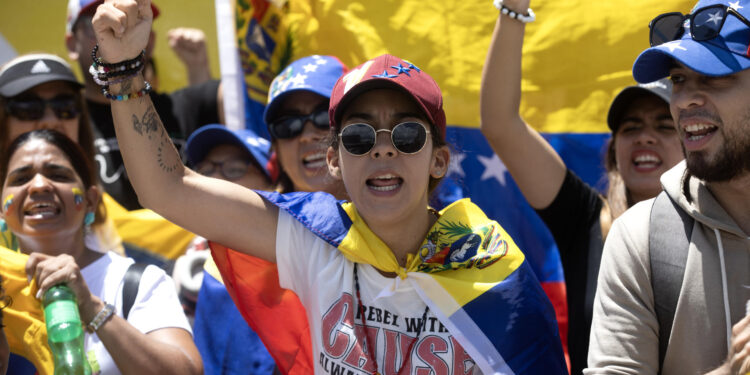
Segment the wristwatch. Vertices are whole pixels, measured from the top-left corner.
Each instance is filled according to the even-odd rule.
[[[107,321],[109,320],[114,313],[115,309],[113,305],[109,304],[105,304],[105,307],[97,313],[90,323],[85,327],[89,333],[93,333],[97,332],[100,327]]]

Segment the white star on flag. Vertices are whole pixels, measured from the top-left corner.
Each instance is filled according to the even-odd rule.
[[[305,73],[311,72],[315,72],[316,70],[318,65],[317,65],[309,63],[303,66]]]
[[[455,174],[461,177],[465,177],[465,173],[461,165],[462,161],[466,158],[466,154],[462,153],[456,153],[451,155],[451,159],[449,165],[448,170],[446,174],[447,175]]]
[[[721,21],[723,18],[721,15],[721,11],[717,10],[716,13],[712,14],[709,14],[709,18],[708,19],[704,24],[706,24],[710,22],[712,22],[716,25],[718,25]]]
[[[674,52],[677,48],[678,49],[685,51],[687,49],[681,46],[681,41],[679,40],[675,40],[677,41],[673,41],[666,43],[662,45],[670,50],[670,52]]]
[[[289,80],[293,87],[296,87],[305,85],[305,81],[307,77],[308,76],[298,73],[293,77],[289,79]]]
[[[318,65],[323,65],[327,63],[327,60],[320,58],[318,59],[316,59],[315,63]]]
[[[485,169],[480,179],[481,181],[489,179],[494,178],[502,185],[506,185],[506,175],[507,169],[505,166],[496,154],[494,154],[490,157],[478,155],[478,160],[484,165]]]
[[[729,2],[729,5],[732,9],[737,10],[744,8],[743,6],[739,5],[739,0],[734,2]]]

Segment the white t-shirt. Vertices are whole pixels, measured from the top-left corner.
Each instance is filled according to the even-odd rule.
[[[190,326],[186,318],[176,293],[175,286],[170,277],[160,268],[153,266],[148,266],[142,274],[137,295],[127,320],[130,324],[143,333],[147,333],[162,328],[174,327],[184,329],[192,334]],[[112,252],[107,253],[80,271],[92,294],[97,296],[104,301],[114,305],[116,315],[123,317],[123,302],[122,298],[123,278],[129,266],[135,262],[131,259],[123,257]],[[98,368],[101,375],[120,374],[119,370],[105,347],[96,334],[85,333],[85,349],[95,374]]]
[[[306,309],[311,328],[315,374],[370,374],[375,370],[369,353],[361,317],[355,314],[358,304],[355,290],[353,272],[354,263],[346,259],[340,251],[315,235],[286,212],[280,209],[277,232],[277,264],[279,272],[280,286],[295,291]],[[401,367],[403,354],[407,352],[422,324],[422,318],[426,306],[407,278],[403,281],[384,277],[372,265],[358,264],[358,274],[360,290],[369,339],[374,344],[378,373],[395,375]],[[482,374],[473,361],[431,311],[427,313],[426,324],[411,352],[411,371],[404,370],[401,374]]]

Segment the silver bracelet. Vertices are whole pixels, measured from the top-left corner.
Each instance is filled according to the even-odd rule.
[[[503,4],[503,0],[493,0],[493,4],[501,13],[519,21],[525,24],[531,22],[535,21],[536,17],[534,13],[531,8],[527,8],[527,14],[525,15],[512,10]]]
[[[109,304],[105,304],[105,307],[97,313],[90,323],[85,327],[89,333],[93,333],[97,332],[100,327],[107,321],[111,318],[114,313],[115,309],[113,305]]]

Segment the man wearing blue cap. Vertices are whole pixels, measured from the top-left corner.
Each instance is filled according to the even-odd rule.
[[[655,200],[638,203],[613,224],[604,249],[594,310],[587,374],[613,373],[622,374],[750,374],[750,101],[750,0],[727,1],[701,0],[688,15],[669,13],[658,16],[650,24],[650,47],[637,58],[633,70],[635,80],[646,83],[669,75],[674,84],[670,109],[680,136],[686,160],[661,176],[663,191]]]

